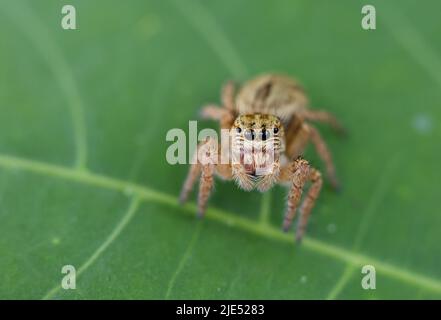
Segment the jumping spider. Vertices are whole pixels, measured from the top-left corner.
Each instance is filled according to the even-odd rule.
[[[289,185],[287,205],[283,226],[284,232],[289,229],[296,213],[305,183],[312,182],[299,210],[300,216],[297,226],[296,240],[300,241],[304,233],[309,216],[322,187],[322,177],[320,172],[309,165],[308,161],[300,157],[307,143],[312,142],[318,154],[325,164],[327,176],[334,189],[339,187],[331,154],[317,129],[306,121],[317,121],[327,123],[339,132],[344,130],[333,115],[325,111],[308,109],[308,100],[303,89],[295,80],[281,75],[264,74],[246,83],[235,97],[233,82],[229,82],[223,87],[221,95],[222,107],[208,105],[203,108],[201,113],[203,118],[220,121],[220,128],[230,130],[232,139],[231,148],[232,158],[228,163],[210,162],[203,163],[198,160],[191,166],[180,196],[181,203],[185,202],[198,176],[200,176],[200,182],[198,198],[198,215],[203,216],[206,210],[208,199],[213,187],[215,174],[226,180],[234,179],[243,190],[257,189],[263,193],[276,183]],[[208,139],[198,145],[197,154],[203,147],[205,154],[216,153],[217,141]],[[272,161],[268,161],[268,154],[273,154]]]

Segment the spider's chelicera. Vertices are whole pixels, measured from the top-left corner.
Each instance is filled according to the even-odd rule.
[[[302,192],[307,181],[311,184],[300,206],[300,216],[297,226],[296,239],[300,241],[304,233],[309,216],[322,187],[321,173],[300,156],[308,142],[312,142],[317,152],[325,163],[327,175],[332,186],[337,189],[339,185],[330,152],[318,131],[309,121],[321,121],[329,124],[339,131],[343,130],[336,118],[326,111],[308,109],[307,98],[302,87],[294,80],[284,76],[268,74],[258,77],[245,84],[236,96],[232,82],[227,83],[222,90],[222,107],[210,105],[202,108],[202,117],[219,121],[221,130],[228,131],[229,141],[218,149],[218,142],[213,138],[208,138],[199,144],[195,155],[196,159],[191,166],[180,196],[181,202],[185,202],[197,178],[200,177],[198,200],[198,215],[203,216],[207,207],[207,202],[214,184],[214,174],[226,180],[235,180],[239,187],[245,190],[256,189],[264,193],[276,183],[288,185],[289,191],[283,228],[286,232],[291,225],[301,200]],[[225,154],[229,154],[225,162]]]

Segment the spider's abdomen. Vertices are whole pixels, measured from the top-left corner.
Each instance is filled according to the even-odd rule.
[[[265,74],[245,83],[237,95],[235,105],[236,111],[240,114],[249,114],[258,113],[275,115],[286,124],[296,112],[304,109],[308,106],[308,101],[302,87],[294,80],[285,76],[270,74]]]

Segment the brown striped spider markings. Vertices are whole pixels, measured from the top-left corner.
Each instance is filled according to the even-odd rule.
[[[293,79],[280,75],[266,74],[247,82],[235,96],[234,85],[230,82],[225,85],[221,94],[222,107],[211,105],[205,106],[201,113],[204,118],[219,121],[221,129],[230,129],[231,141],[231,159],[226,163],[214,161],[199,161],[198,153],[218,157],[217,142],[210,138],[199,144],[196,153],[197,160],[191,166],[180,196],[181,203],[185,202],[196,180],[200,176],[198,200],[198,215],[203,216],[206,210],[208,199],[213,187],[215,174],[223,179],[235,181],[244,190],[256,189],[264,193],[276,183],[287,185],[289,189],[286,211],[282,230],[287,231],[290,227],[300,203],[304,187],[307,182],[311,184],[299,209],[300,215],[297,226],[296,240],[300,241],[304,233],[309,216],[322,187],[322,177],[320,172],[309,165],[308,161],[300,157],[308,142],[312,142],[318,154],[325,164],[327,176],[334,189],[339,187],[331,154],[318,131],[309,121],[318,121],[330,124],[337,131],[343,132],[342,127],[333,115],[325,111],[308,109],[308,100],[302,87]]]

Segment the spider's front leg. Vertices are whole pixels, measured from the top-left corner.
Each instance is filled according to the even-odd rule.
[[[209,163],[202,165],[202,172],[200,180],[199,190],[198,197],[198,209],[197,216],[201,218],[205,215],[205,213],[207,206],[208,200],[214,185],[214,164]]]
[[[190,193],[197,178],[200,174],[199,190],[198,197],[198,216],[201,217],[205,214],[208,200],[214,185],[214,172],[218,159],[217,144],[215,140],[209,137],[205,142],[200,143],[194,156],[194,160],[183,186],[180,197],[180,203],[184,203],[188,198],[189,193]]]
[[[196,180],[199,176],[201,171],[201,166],[199,162],[198,162],[191,164],[190,169],[188,173],[185,181],[182,187],[179,199],[179,204],[184,204],[188,199],[188,197],[193,188],[193,186]]]
[[[321,188],[323,184],[321,174],[318,170],[314,168],[310,168],[309,180],[310,180],[312,184],[308,191],[307,195],[302,204],[300,208],[300,218],[297,225],[296,234],[296,241],[300,242],[304,235],[309,217],[313,207],[320,193]]]
[[[322,187],[322,178],[320,172],[314,168],[312,168],[306,160],[299,158],[290,165],[282,169],[281,178],[287,180],[291,180],[291,185],[288,197],[287,207],[283,224],[283,230],[288,231],[296,214],[297,209],[301,198],[304,186],[307,181],[311,181],[312,184],[300,208],[300,218],[298,222],[296,236],[296,241],[300,242],[304,234],[309,216]]]

